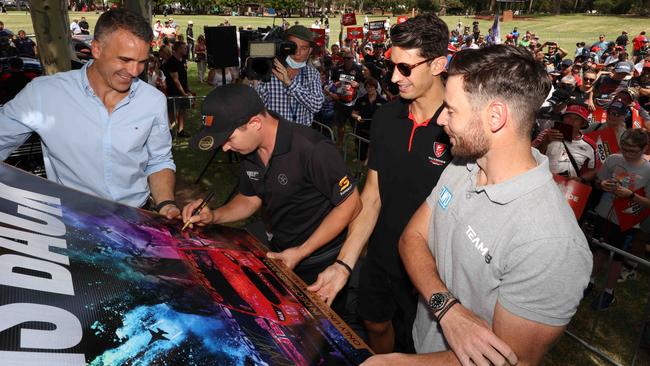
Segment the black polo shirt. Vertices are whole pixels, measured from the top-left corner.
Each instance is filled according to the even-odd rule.
[[[241,163],[240,192],[244,195],[261,197],[264,207],[270,215],[273,238],[271,242],[273,249],[278,251],[301,245],[308,239],[334,207],[341,203],[352,194],[356,184],[349,175],[342,158],[331,141],[312,128],[296,124],[279,117],[278,127],[274,150],[267,166],[265,166],[256,152],[246,155]],[[310,258],[317,258],[323,254],[329,254],[333,247],[341,246],[348,231],[344,230],[335,239],[312,254]],[[306,258],[303,264],[311,261]]]
[[[437,123],[442,107],[426,123],[416,124],[409,113],[409,102],[400,98],[381,107],[375,114],[371,129],[369,168],[377,171],[381,206],[379,216],[368,247],[368,257],[381,264],[388,273],[397,277],[406,276],[398,252],[398,240],[407,223],[420,205],[424,202],[436,184],[442,172],[451,159],[449,137]]]

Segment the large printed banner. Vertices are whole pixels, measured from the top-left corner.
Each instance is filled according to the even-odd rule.
[[[265,257],[265,251],[253,237],[241,230],[218,227],[203,231],[180,231],[180,223],[168,221],[154,214],[89,196],[17,170],[0,163],[0,365],[44,366],[197,365],[357,365],[372,354],[366,346],[325,304],[313,298],[299,278]]]

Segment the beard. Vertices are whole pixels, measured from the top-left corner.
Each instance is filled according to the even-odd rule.
[[[484,132],[481,128],[482,123],[479,118],[475,118],[468,124],[468,128],[463,135],[450,135],[456,141],[452,146],[451,152],[454,157],[461,157],[470,160],[476,160],[484,156],[489,151],[489,142]]]

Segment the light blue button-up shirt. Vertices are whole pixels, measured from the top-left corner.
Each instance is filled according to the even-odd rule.
[[[176,171],[171,152],[171,137],[169,130],[165,96],[155,88],[137,79],[132,83],[129,94],[119,102],[110,114],[100,99],[94,93],[86,76],[89,63],[79,70],[59,73],[34,79],[12,100],[0,108],[0,160],[4,160],[34,132],[41,136],[46,173],[49,180],[90,194],[136,207],[144,205],[150,194],[147,176],[167,168]]]

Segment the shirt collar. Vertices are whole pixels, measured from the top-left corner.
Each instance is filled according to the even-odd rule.
[[[542,154],[535,148],[531,148],[534,157],[537,163],[536,167],[522,174],[516,176],[502,183],[477,187],[476,184],[476,178],[480,169],[475,161],[468,163],[467,168],[470,172],[471,189],[477,193],[485,192],[488,198],[493,202],[499,204],[507,204],[516,199],[526,194],[535,190],[548,182],[552,177],[549,166],[548,158]]]
[[[96,96],[96,95],[89,82],[88,75],[87,76],[88,69],[93,62],[93,60],[89,60],[81,69],[81,86],[85,93],[89,96]],[[134,78],[133,82],[131,83],[129,92],[128,97],[130,99],[134,97],[136,91],[141,80],[138,78]]]
[[[276,156],[288,153],[291,149],[294,124],[283,118],[277,115],[270,112],[274,117],[278,118],[278,125],[275,144],[272,156]]]

